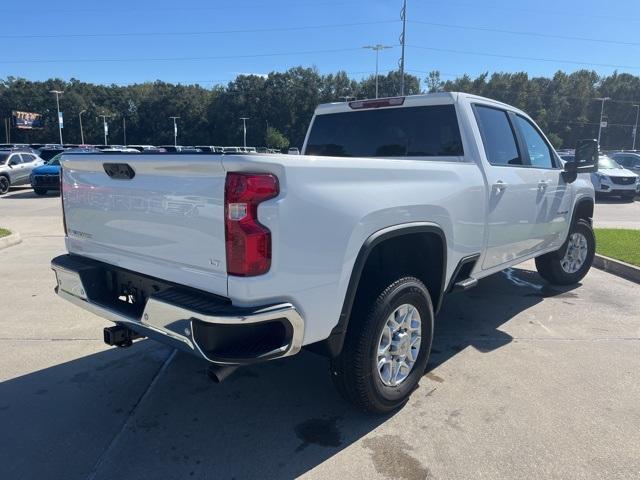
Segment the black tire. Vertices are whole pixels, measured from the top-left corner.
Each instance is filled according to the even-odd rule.
[[[10,179],[5,176],[0,176],[0,195],[6,194],[9,190],[10,186]]]
[[[33,189],[36,195],[38,195],[42,196],[46,195],[48,190],[47,189],[39,188],[35,188]]]
[[[567,240],[559,250],[540,256],[535,259],[537,270],[540,275],[551,284],[560,285],[569,285],[577,283],[586,275],[591,267],[595,253],[596,245],[595,236],[591,226],[586,220],[578,220],[572,228],[568,236]],[[570,238],[575,233],[583,235],[586,240],[587,246],[587,254],[583,264],[576,272],[569,273],[563,268],[561,263],[567,251]]]
[[[404,277],[391,284],[372,302],[369,310],[363,309],[362,313],[354,312],[350,321],[343,349],[339,356],[331,360],[331,374],[333,382],[344,398],[365,411],[380,414],[389,412],[403,406],[408,400],[424,373],[429,357],[433,335],[433,324],[434,318],[432,302],[428,290],[422,282],[415,277]],[[396,309],[405,304],[409,304],[418,311],[421,321],[421,339],[415,363],[406,378],[396,386],[389,386],[384,384],[378,371],[377,358],[377,351],[383,328],[386,324],[388,318]]]

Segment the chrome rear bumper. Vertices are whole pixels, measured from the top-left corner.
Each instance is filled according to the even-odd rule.
[[[218,304],[213,299],[211,304],[202,301],[202,296],[198,297],[198,302],[189,302],[189,293],[174,291],[159,292],[148,297],[141,315],[134,315],[122,308],[106,305],[91,292],[96,290],[95,273],[88,281],[86,272],[99,267],[94,266],[99,263],[82,257],[64,255],[54,259],[51,265],[57,277],[56,293],[66,300],[96,315],[116,323],[124,325],[141,334],[200,357],[214,363],[225,365],[239,365],[294,355],[300,351],[302,345],[304,330],[304,321],[293,305],[284,303],[254,308],[241,308]],[[204,346],[210,339],[202,335],[215,335],[210,326],[256,326],[267,323],[283,323],[285,333],[283,345],[275,346],[267,351],[252,348],[244,355],[229,357],[220,357],[214,354]],[[85,282],[93,284],[85,286]]]

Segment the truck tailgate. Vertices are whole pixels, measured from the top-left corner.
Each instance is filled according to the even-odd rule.
[[[225,176],[220,155],[122,154],[92,154],[66,154],[62,161],[62,192],[67,231],[67,247],[69,252],[88,257],[141,273],[222,295],[227,295],[227,283],[224,232],[224,190]]]

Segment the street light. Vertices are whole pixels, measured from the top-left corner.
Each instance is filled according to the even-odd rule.
[[[635,125],[633,131],[633,145],[632,149],[635,150],[638,125],[638,119],[640,112],[640,105],[633,105],[636,109],[636,118]]]
[[[370,45],[361,47],[365,49],[370,49],[376,52],[376,58],[375,81],[375,98],[378,98],[378,78],[379,56],[379,50],[394,48],[392,46],[388,46],[380,44]]]
[[[251,118],[247,117],[240,117],[240,118],[243,122],[243,145],[245,148],[246,150],[246,136],[247,132],[246,125],[246,120],[248,120]]]
[[[84,145],[83,127],[82,124],[82,114],[86,112],[86,110],[81,110],[78,115],[79,117],[79,121],[81,137],[81,144]]]
[[[55,94],[56,98],[57,112],[58,120],[59,134],[60,142],[61,146],[63,144],[62,133],[63,124],[62,120],[62,116],[60,111],[59,100],[59,95],[65,92],[61,91],[55,90],[53,90],[48,93],[52,93]]]
[[[610,100],[610,97],[600,97],[602,98],[597,98],[594,100],[600,100],[602,103],[600,116],[600,120],[598,134],[598,149],[600,149],[601,134],[603,121],[604,105],[605,101]]]
[[[102,117],[103,121],[104,137],[104,145],[107,146],[108,144],[108,138],[107,140],[108,134],[108,125],[105,119],[110,117],[106,115],[99,115],[97,116]]]
[[[174,146],[177,146],[177,124],[176,120],[180,118],[179,116],[170,116],[169,118],[173,119],[174,131]]]

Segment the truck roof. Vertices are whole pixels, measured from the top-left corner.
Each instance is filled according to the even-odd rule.
[[[337,102],[321,104],[315,110],[315,115],[353,111],[352,104],[356,102],[372,102],[404,99],[402,104],[396,105],[392,104],[385,108],[397,108],[428,105],[447,104],[456,103],[460,97],[479,100],[513,110],[519,110],[512,106],[489,98],[462,92],[439,92],[433,93],[405,96],[390,97],[375,99],[365,99],[348,102]],[[364,109],[367,107],[359,107]]]

